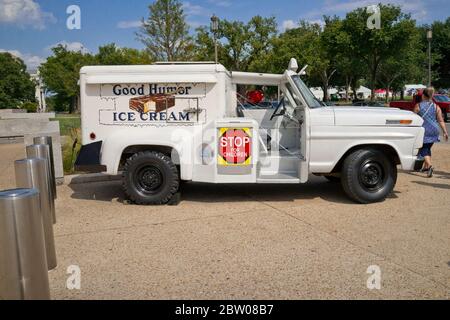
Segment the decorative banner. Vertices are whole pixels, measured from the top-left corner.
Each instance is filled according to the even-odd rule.
[[[252,154],[252,143],[251,128],[219,128],[219,141],[218,164],[222,166],[247,166],[252,164],[251,158]]]
[[[154,84],[115,84],[89,85],[87,95],[89,99],[85,104],[99,104],[99,124],[104,125],[139,126],[163,125],[171,123],[174,124],[191,124],[202,123],[206,121],[206,112],[205,112],[207,85],[203,83],[194,83],[172,84],[152,83]]]

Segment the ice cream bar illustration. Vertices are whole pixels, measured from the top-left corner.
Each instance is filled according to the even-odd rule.
[[[138,97],[130,99],[129,105],[130,109],[142,113],[154,112],[158,113],[166,110],[175,106],[175,97],[169,95],[159,94],[157,95],[151,95]]]

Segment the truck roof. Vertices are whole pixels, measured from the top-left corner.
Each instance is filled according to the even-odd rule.
[[[218,80],[216,76],[219,73],[224,73],[230,76],[230,74],[224,66],[220,64],[200,63],[193,64],[183,63],[173,63],[171,64],[137,65],[105,66],[86,66],[81,68],[80,75],[83,76],[87,84],[105,84],[128,83],[151,83],[155,82],[170,83],[216,83]]]
[[[80,74],[87,74],[85,75],[94,74],[129,74],[158,73],[164,72],[167,73],[207,73],[228,72],[226,68],[221,64],[201,63],[188,63],[184,62],[182,63],[172,62],[170,63],[160,63],[149,65],[129,65],[107,66],[85,66],[80,69]]]
[[[275,74],[252,73],[242,72],[229,72],[223,65],[207,62],[203,63],[173,62],[165,62],[151,65],[130,65],[108,66],[86,66],[81,68],[80,75],[83,75],[87,84],[104,84],[127,83],[151,83],[155,82],[172,83],[182,83],[186,82],[199,83],[216,83],[218,80],[216,76],[217,73],[225,73],[231,78],[234,84],[272,85],[276,86],[280,84],[283,75]]]

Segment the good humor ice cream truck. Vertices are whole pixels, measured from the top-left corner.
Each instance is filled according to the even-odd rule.
[[[145,66],[97,66],[83,67],[80,72],[82,129],[82,147],[76,162],[77,170],[88,172],[104,172],[111,175],[122,173],[124,191],[129,200],[137,204],[150,205],[168,203],[179,190],[180,182],[187,181],[208,183],[289,184],[307,183],[309,175],[318,175],[340,183],[349,197],[360,204],[383,201],[393,190],[396,183],[398,166],[405,170],[413,170],[423,141],[422,119],[411,112],[386,108],[327,107],[316,99],[302,80],[304,69],[299,72],[296,60],[292,59],[284,74],[273,74],[230,72],[220,64],[208,63],[162,63]]]

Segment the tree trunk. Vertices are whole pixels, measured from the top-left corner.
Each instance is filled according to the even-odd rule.
[[[353,98],[355,101],[358,97],[357,96],[357,89],[359,89],[355,87],[357,87],[357,79],[355,78],[354,77],[351,81],[351,86],[353,90]]]
[[[347,76],[345,77],[346,79],[346,86],[345,90],[346,96],[346,102],[349,102],[349,91],[351,79]]]
[[[325,102],[329,101],[328,96],[328,77],[326,71],[324,71],[322,75],[322,82],[323,86],[322,87],[324,94],[323,102]]]
[[[376,71],[377,70],[373,69],[371,75],[371,99],[369,100],[374,101],[375,99],[376,82]]]

